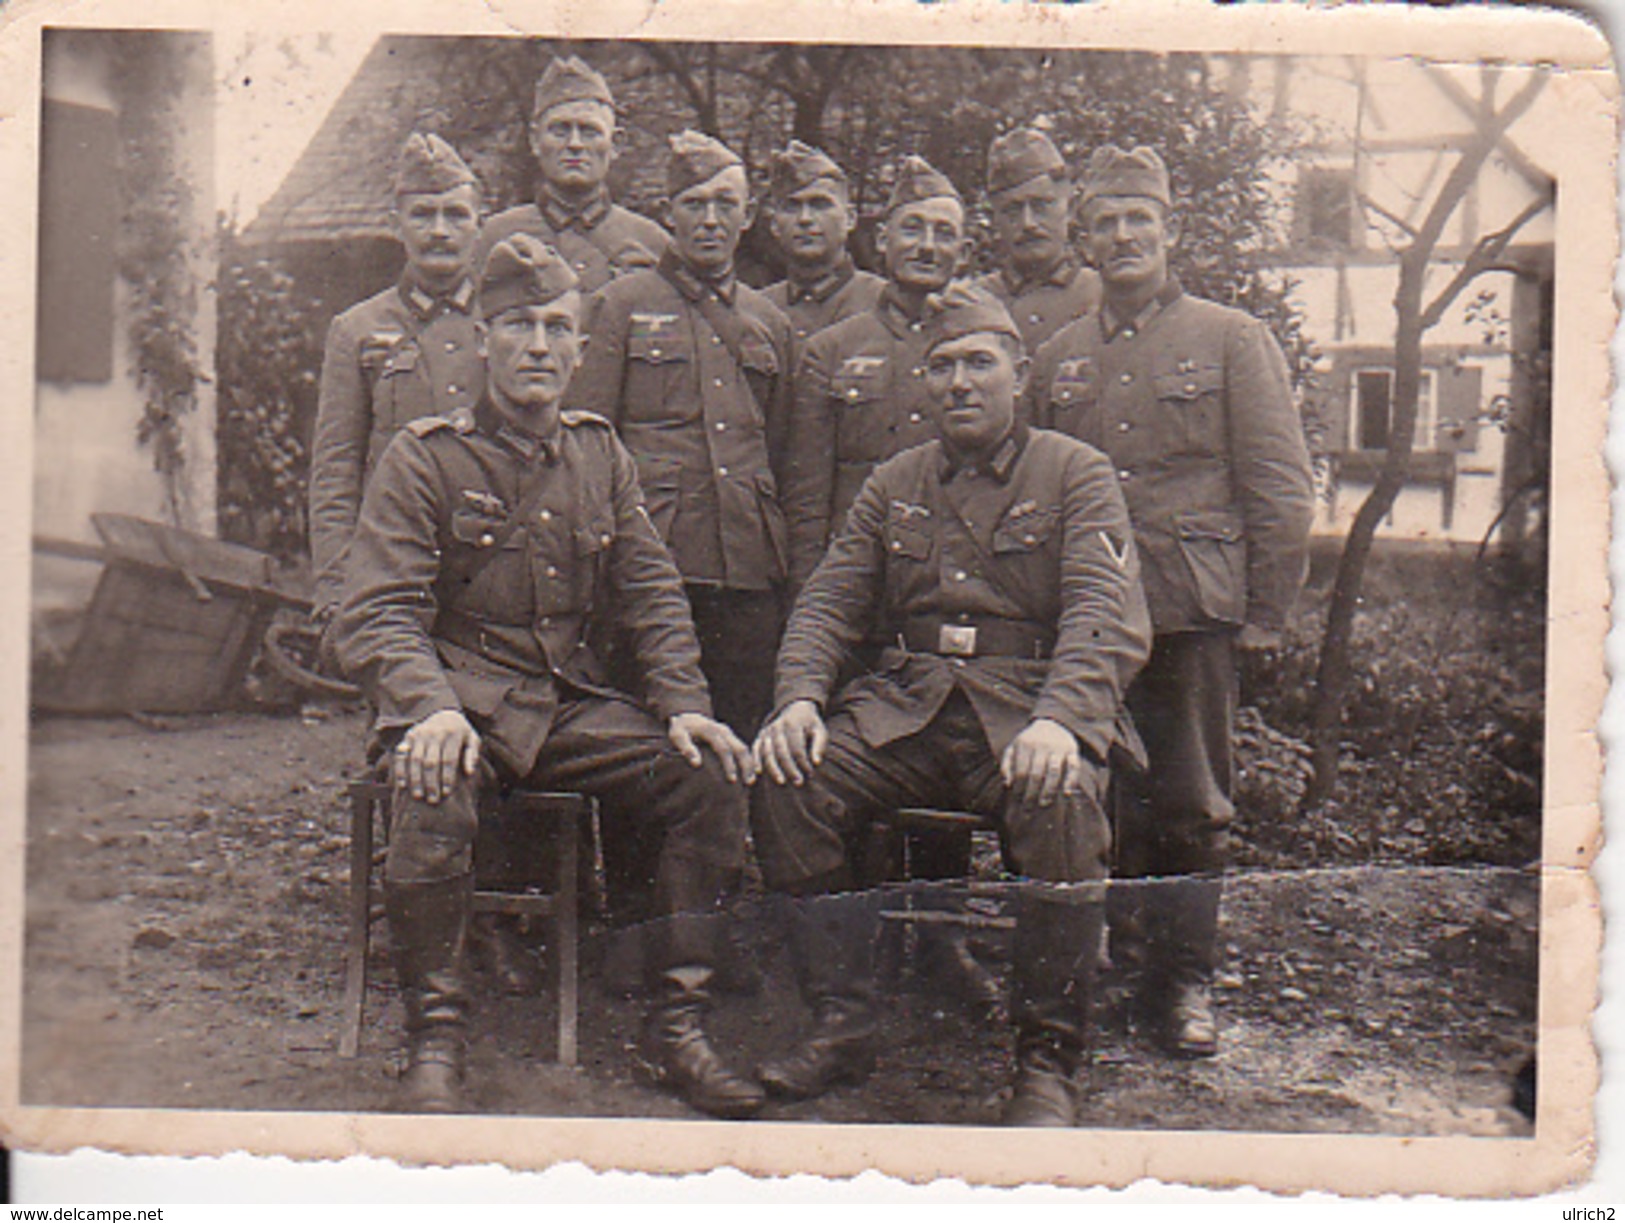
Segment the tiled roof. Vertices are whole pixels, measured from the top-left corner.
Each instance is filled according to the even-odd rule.
[[[306,241],[343,241],[389,236],[393,163],[393,154],[410,130],[418,113],[413,95],[440,53],[434,40],[385,36],[375,44],[299,159],[245,232],[245,244],[267,244]]]

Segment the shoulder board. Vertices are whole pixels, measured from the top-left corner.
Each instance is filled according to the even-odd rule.
[[[472,414],[463,408],[448,415],[433,415],[417,418],[407,423],[404,428],[416,437],[425,437],[441,430],[448,429],[460,434],[466,434],[473,429],[474,423]]]
[[[563,424],[570,427],[594,426],[613,431],[613,425],[608,419],[598,413],[581,409],[565,409],[560,412],[560,418]]]

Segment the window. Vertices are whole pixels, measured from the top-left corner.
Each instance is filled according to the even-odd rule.
[[[1306,166],[1301,169],[1298,183],[1295,227],[1300,241],[1346,249],[1353,245],[1354,204],[1353,169],[1318,166]]]
[[[118,199],[115,174],[118,154],[115,114],[110,110],[46,99],[42,111],[39,219],[37,378],[47,382],[105,382],[112,377],[115,250]]]
[[[1392,369],[1368,369],[1354,370],[1350,418],[1350,449],[1360,451],[1385,450],[1388,446],[1391,432],[1393,377]],[[1434,450],[1437,413],[1435,379],[1432,370],[1422,370],[1414,435],[1414,449],[1420,451]]]

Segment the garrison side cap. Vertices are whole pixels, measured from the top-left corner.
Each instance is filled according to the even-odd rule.
[[[837,164],[821,150],[793,139],[786,148],[773,153],[770,165],[770,195],[776,199],[783,199],[822,179],[831,180],[843,188],[847,185],[846,175]]]
[[[989,149],[986,189],[989,196],[1017,187],[1043,176],[1049,176],[1063,182],[1066,176],[1066,162],[1047,135],[1034,128],[1020,128],[995,138]]]
[[[939,292],[931,295],[926,299],[922,329],[927,353],[946,342],[974,334],[989,332],[1006,335],[1020,341],[1020,333],[1006,307],[989,292],[964,281],[955,281]]]
[[[478,186],[478,180],[453,146],[437,135],[412,132],[406,139],[400,151],[394,185],[394,195],[398,197],[410,194],[439,194],[464,185]]]
[[[479,318],[488,320],[515,306],[545,304],[578,287],[579,279],[567,261],[550,245],[528,234],[517,233],[496,244],[488,254],[480,273],[478,292]]]
[[[567,102],[584,101],[600,102],[614,109],[616,102],[605,78],[579,57],[572,55],[552,60],[538,81],[535,90],[531,115],[533,120],[539,119],[551,108]]]
[[[935,198],[951,198],[963,205],[963,200],[954,183],[918,155],[907,155],[899,165],[894,184],[886,206],[886,215],[903,206]]]
[[[689,188],[708,181],[724,170],[734,166],[743,166],[740,157],[725,145],[711,136],[689,129],[685,129],[669,138],[670,156],[667,167],[667,193],[674,199]]]
[[[1162,159],[1152,148],[1141,146],[1127,152],[1117,146],[1108,144],[1097,148],[1091,156],[1082,180],[1080,203],[1102,196],[1139,196],[1158,200],[1167,208],[1172,203],[1168,172]]]

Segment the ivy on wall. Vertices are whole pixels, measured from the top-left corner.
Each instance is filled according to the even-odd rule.
[[[128,327],[137,384],[144,398],[136,436],[152,453],[154,466],[163,481],[166,513],[174,524],[186,524],[193,518],[186,487],[185,421],[197,407],[199,386],[208,379],[199,363],[196,330],[199,285],[191,262],[195,197],[178,143],[190,63],[200,37],[166,32],[123,31],[112,67],[113,86],[120,101],[119,130],[122,212],[119,251],[120,274],[128,290]]]

